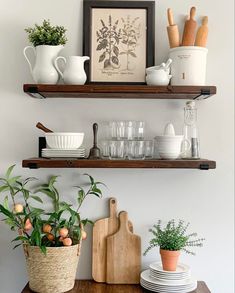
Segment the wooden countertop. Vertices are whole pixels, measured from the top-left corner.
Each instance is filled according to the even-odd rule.
[[[138,293],[151,292],[146,290],[145,290],[139,285],[110,285],[98,283],[95,282],[90,280],[77,280],[75,285],[73,289],[67,292],[72,293]],[[205,282],[199,281],[198,284],[198,288],[192,292],[190,293],[211,293],[211,292],[208,288]],[[32,292],[29,288],[28,283],[24,289],[23,289],[22,293],[32,293]]]

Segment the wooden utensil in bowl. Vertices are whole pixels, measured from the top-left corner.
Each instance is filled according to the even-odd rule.
[[[171,8],[168,8],[167,12],[169,25],[167,28],[169,42],[170,48],[172,48],[180,46],[180,42],[179,31],[178,27],[175,23],[174,25],[173,13]]]
[[[192,7],[190,11],[190,18],[187,20],[186,20],[184,28],[182,43],[182,46],[194,46],[196,30],[197,26],[197,22],[195,20],[196,8],[194,7]]]
[[[204,16],[202,19],[202,24],[199,28],[197,32],[195,44],[195,46],[206,47],[208,35],[208,16]]]
[[[53,131],[44,126],[42,123],[38,122],[36,125],[37,128],[45,132],[46,133],[53,133]]]

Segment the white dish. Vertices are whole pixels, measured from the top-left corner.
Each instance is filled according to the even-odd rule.
[[[188,274],[186,273],[190,272],[190,267],[182,263],[179,263],[177,266],[176,271],[167,271],[163,270],[161,261],[158,261],[160,262],[156,262],[149,265],[150,269],[158,273],[161,273],[165,275],[169,275],[173,276],[175,275]]]
[[[77,149],[82,145],[84,137],[84,133],[72,133],[60,132],[62,133],[56,132],[58,133],[46,133],[45,136],[46,138],[46,142],[49,147],[49,148],[56,149]]]
[[[177,285],[173,284],[167,280],[163,281],[153,278],[150,275],[150,270],[146,270],[141,273],[141,279],[148,283],[158,285],[156,286],[163,287],[180,287],[189,286],[196,282],[196,280],[195,279],[191,277],[192,278],[186,279],[180,280],[180,281]]]
[[[153,292],[162,293],[188,293],[193,291],[197,288],[197,284],[193,285],[191,288],[187,289],[171,290],[173,289],[163,289],[155,288],[146,284],[141,281],[140,283],[142,287]]]

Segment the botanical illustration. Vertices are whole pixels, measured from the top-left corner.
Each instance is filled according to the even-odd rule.
[[[91,80],[97,82],[145,82],[145,74],[147,54],[147,13],[145,9],[125,9],[119,8],[115,9],[103,8],[92,9],[91,54]]]
[[[126,55],[127,59],[126,60],[126,70],[131,70],[130,65],[129,57],[137,58],[137,56],[135,52],[136,46],[138,45],[138,41],[140,37],[140,32],[141,24],[137,22],[139,19],[139,17],[133,18],[135,19],[131,21],[130,16],[128,15],[126,20],[125,21],[122,17],[121,20],[123,25],[122,30],[122,39],[121,43],[125,45],[125,49],[119,54],[122,55]]]
[[[119,19],[113,20],[111,15],[109,15],[107,24],[105,24],[104,19],[99,19],[102,27],[96,31],[97,41],[98,44],[96,50],[102,52],[99,56],[99,63],[103,63],[103,68],[107,70],[113,70],[121,68],[120,59],[120,55],[126,55],[125,67],[121,70],[134,70],[130,66],[130,58],[137,58],[136,52],[136,46],[138,45],[138,41],[141,35],[140,32],[141,25],[139,21],[139,17],[135,17],[132,21],[130,15],[128,15],[125,20],[122,16],[121,23]]]
[[[101,51],[102,53],[99,57],[99,62],[103,62],[103,65],[105,69],[110,69],[114,68],[119,65],[119,47],[118,47],[121,37],[121,28],[118,29],[117,25],[118,27],[119,20],[116,20],[113,25],[112,22],[112,18],[110,14],[109,16],[109,20],[107,26],[102,19],[100,21],[102,25],[101,29],[97,30],[96,32],[98,45],[96,49],[97,51]]]

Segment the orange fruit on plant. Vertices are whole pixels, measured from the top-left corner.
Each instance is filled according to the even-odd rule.
[[[64,238],[67,237],[67,236],[69,232],[67,228],[61,228],[59,231],[59,235]]]
[[[52,229],[51,225],[47,224],[44,224],[43,227],[43,232],[46,233],[50,233]]]
[[[71,238],[64,238],[63,241],[63,245],[66,246],[71,246],[72,245],[72,241]]]
[[[30,219],[27,219],[24,226],[24,231],[28,231],[32,229],[32,225]]]
[[[47,236],[47,237],[49,241],[53,241],[54,239],[54,235],[52,233],[48,233]]]
[[[59,238],[59,242],[63,242],[64,238],[60,236]]]
[[[81,232],[82,240],[85,240],[87,238],[87,234],[85,230],[82,230]]]
[[[21,204],[15,204],[14,207],[14,211],[15,213],[19,213],[23,212],[23,205]]]

